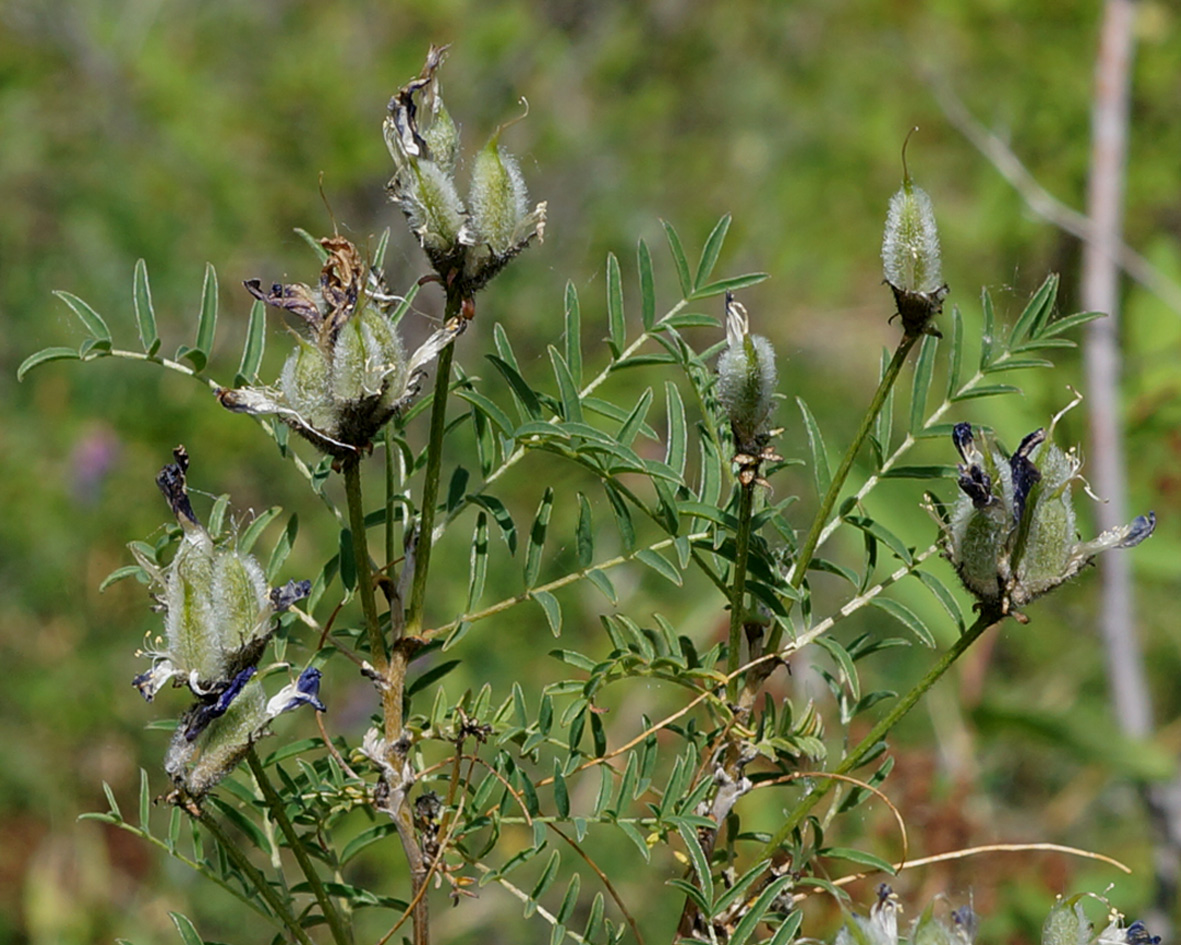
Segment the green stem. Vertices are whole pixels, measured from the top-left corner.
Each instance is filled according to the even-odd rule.
[[[202,810],[197,819],[201,824],[218,842],[229,857],[268,904],[282,923],[294,938],[303,945],[314,945],[291,912],[287,905],[281,898],[266,878],[224,832],[214,817],[206,811]]]
[[[343,469],[358,590],[360,594],[372,659],[379,673],[384,673],[387,660],[385,644],[382,638],[377,610],[372,572],[368,548],[360,473],[360,457],[353,456],[345,460]]]
[[[454,347],[453,342],[443,349],[438,356],[434,395],[432,404],[427,459],[420,511],[420,517],[411,591],[404,631],[407,636],[417,636],[422,629],[424,603],[433,539],[434,519],[437,505],[442,461],[443,436],[446,424],[446,411]],[[452,312],[452,301],[449,295],[445,319],[453,318],[458,310],[458,300]]]
[[[932,686],[985,631],[1001,622],[1006,616],[993,608],[982,611],[973,625],[966,630],[931,669],[857,745],[834,771],[835,775],[847,775],[861,765],[887,734],[917,703]],[[769,857],[783,842],[833,786],[834,780],[830,779],[818,784],[796,807],[762,851],[761,856]]]
[[[391,423],[386,425],[385,432],[385,477],[386,499],[385,543],[386,560],[387,576],[392,578],[392,563],[395,559],[394,496],[395,471],[393,456],[394,443]]]
[[[333,938],[337,945],[349,945],[351,937],[343,925],[339,915],[288,816],[283,802],[271,784],[253,745],[247,753],[247,761],[272,815],[285,837],[320,906]]]
[[[904,334],[885,371],[857,432],[832,479],[813,520],[810,530],[793,566],[790,583],[795,590],[801,587],[825,526],[855,461],[857,455],[873,427],[910,351],[919,339],[919,335]],[[782,640],[783,625],[777,622],[772,627],[766,645],[768,652],[777,650]],[[792,603],[790,598],[785,604],[790,609]]]
[[[727,687],[728,698],[732,703],[737,700],[739,682],[737,673],[740,663],[741,636],[744,614],[745,588],[750,541],[754,491],[757,486],[753,480],[749,483],[740,485],[740,502],[738,514],[738,526],[735,538],[735,559],[730,592],[730,620],[727,671],[730,678]]]

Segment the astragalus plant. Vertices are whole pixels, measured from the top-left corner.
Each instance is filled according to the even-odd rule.
[[[370,255],[337,233],[308,241],[316,259],[305,284],[246,277],[242,299],[253,297],[247,344],[232,384],[213,380],[210,358],[218,317],[216,276],[208,269],[194,343],[164,357],[145,264],[133,276],[139,349],[117,348],[105,319],[75,295],[59,293],[89,334],[81,347],[32,354],[20,373],[55,359],[148,361],[204,383],[219,402],[272,440],[338,532],[316,574],[289,576],[285,568],[297,531],[293,513],[267,556],[253,550],[280,509],[232,525],[226,496],[197,512],[189,485],[211,488],[219,477],[188,434],[156,479],[176,520],[111,578],[135,576],[148,586],[160,616],[135,683],[144,698],[171,705],[170,687],[187,691],[160,770],[144,772],[138,816],[127,818],[116,801],[99,818],[144,838],[243,902],[253,918],[238,941],[429,942],[446,903],[503,894],[521,901],[524,915],[505,940],[787,942],[803,937],[801,901],[843,889],[830,864],[844,860],[888,874],[898,869],[873,851],[838,848],[840,819],[890,788],[889,731],[976,638],[1066,581],[1103,549],[1134,546],[1153,531],[1151,515],[1089,542],[1077,538],[1072,494],[1082,481],[1079,458],[1038,430],[1009,451],[985,424],[968,424],[961,411],[1015,391],[1000,375],[1051,364],[1042,357],[1094,314],[1058,315],[1055,276],[1047,278],[1012,326],[997,325],[987,292],[977,346],[958,307],[947,315],[934,202],[907,175],[889,205],[883,248],[882,320],[898,317],[898,339],[854,438],[833,469],[820,427],[767,340],[774,313],[747,310],[737,295],[763,274],[714,278],[730,219],[718,221],[693,266],[675,229],[664,225],[677,298],[661,303],[649,246],[636,247],[634,310],[625,310],[624,265],[608,256],[603,319],[584,329],[584,301],[570,282],[544,367],[517,358],[511,334],[495,325],[491,350],[474,350],[464,329],[487,309],[512,306],[491,281],[504,267],[536,264],[523,249],[542,240],[547,205],[532,204],[503,125],[463,168],[458,130],[442,98],[443,49],[432,48],[422,72],[390,99],[382,136],[394,163],[387,194],[425,252],[425,273],[397,293],[383,274],[385,236]],[[903,582],[929,591],[957,637],[918,684],[900,694],[864,690],[858,664],[895,645],[937,646],[934,630],[892,592]],[[628,594],[640,572],[708,597],[727,634],[714,642],[638,606]],[[547,626],[556,639],[550,678],[486,679],[482,654],[510,653],[520,626]],[[876,487],[887,478],[913,482],[913,515],[936,514],[929,548],[910,547],[875,515]],[[832,698],[771,699],[766,682],[805,652]],[[887,889],[870,919],[851,918],[839,942],[895,945],[895,903]],[[413,351],[401,336],[419,290],[443,293],[443,319]],[[258,379],[269,312],[287,324],[290,352],[278,376]],[[605,718],[608,704],[655,687],[678,694],[660,719],[639,712]],[[911,941],[971,945],[976,923],[920,920]],[[809,583],[821,571],[846,582],[841,606],[821,613]],[[913,447],[932,438],[959,452],[960,466],[913,463]],[[803,461],[780,456],[783,427],[803,429],[811,448]],[[807,464],[816,495],[790,496],[785,465]],[[967,615],[944,580],[946,556],[977,603]],[[873,629],[850,640],[833,629],[867,607]],[[361,725],[339,718],[333,707],[363,697],[372,717]],[[626,877],[601,865],[595,851],[612,847],[629,865]],[[854,535],[865,554],[850,563],[833,537]],[[753,798],[782,812],[771,827],[751,815]],[[904,367],[913,363],[907,406],[895,403]],[[201,940],[189,920],[175,916],[185,942]],[[392,844],[405,871],[385,875]],[[461,660],[473,686],[452,683]]]

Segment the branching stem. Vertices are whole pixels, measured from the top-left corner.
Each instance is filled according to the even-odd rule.
[[[791,586],[797,590],[801,587],[825,526],[860,450],[873,427],[910,351],[919,340],[921,335],[904,334],[885,371],[857,432],[834,475],[817,511],[808,534],[794,564],[790,579]],[[766,645],[768,652],[778,649],[783,635],[783,625],[777,622],[771,629]],[[786,606],[792,606],[789,599]]]
[[[281,800],[270,781],[253,745],[248,751],[247,760],[273,818],[277,822],[314,894],[336,945],[350,945],[352,939],[310,859],[303,842],[297,834]]]
[[[915,705],[922,697],[984,632],[1003,621],[1005,615],[994,609],[982,610],[977,619],[927,673],[871,730],[848,754],[833,774],[846,775],[861,765],[887,734]],[[760,856],[769,857],[799,825],[816,804],[826,795],[836,781],[829,780],[818,785],[802,799],[764,848]]]
[[[454,344],[448,344],[440,353],[437,360],[434,395],[432,403],[427,458],[423,484],[415,561],[411,591],[404,629],[405,635],[418,636],[423,626],[423,609],[432,548],[434,540],[433,528],[441,473],[443,439],[446,423],[446,411],[454,349]],[[445,321],[458,315],[461,300],[449,294],[446,307]]]
[[[756,484],[753,480],[748,483],[740,484],[740,499],[737,530],[735,538],[735,559],[730,590],[730,619],[727,668],[728,677],[727,694],[730,702],[736,702],[738,695],[738,678],[736,674],[740,664],[741,637],[744,619],[745,586],[751,534],[753,499]]]
[[[266,878],[242,851],[225,833],[216,819],[207,811],[202,810],[197,818],[202,826],[217,840],[228,856],[242,872],[267,903],[294,939],[303,945],[314,945],[288,907]]]
[[[366,533],[364,508],[360,474],[360,457],[350,457],[344,461],[343,471],[357,581],[373,663],[378,672],[384,675],[387,667],[386,645],[381,635]]]

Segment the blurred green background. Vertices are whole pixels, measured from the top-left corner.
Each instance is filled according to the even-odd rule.
[[[1040,221],[939,111],[929,83],[945,84],[1010,145],[1051,193],[1080,208],[1087,170],[1090,94],[1101,4],[1001,0],[652,2],[230,2],[0,0],[0,402],[9,405],[0,434],[0,942],[172,941],[167,909],[194,915],[207,937],[245,941],[228,898],[127,836],[75,818],[104,806],[102,780],[131,807],[143,765],[160,792],[163,734],[143,730],[158,714],[127,683],[141,665],[132,654],[154,622],[141,587],[127,581],[99,594],[101,578],[129,560],[125,543],[152,535],[167,516],[151,478],[182,440],[194,456],[193,487],[230,493],[238,511],[280,505],[301,511],[301,539],[288,571],[318,570],[331,523],[253,424],[226,414],[201,385],[148,366],[113,362],[45,365],[18,385],[15,367],[36,348],[79,341],[75,318],[50,292],[63,288],[86,298],[132,346],[131,277],[136,258],[146,258],[166,353],[192,336],[206,260],[221,276],[221,324],[211,374],[232,380],[250,307],[241,279],[313,281],[318,267],[292,227],[329,234],[334,224],[360,244],[393,225],[387,272],[395,290],[427,269],[382,190],[392,168],[379,132],[388,96],[418,71],[430,42],[454,44],[441,81],[469,154],[501,123],[529,111],[502,139],[519,157],[534,198],[550,201],[545,245],[531,249],[487,290],[457,360],[479,373],[495,320],[507,326],[527,367],[559,338],[565,280],[579,287],[588,338],[601,316],[605,253],[616,252],[632,285],[636,239],[648,239],[668,305],[675,285],[658,220],[674,223],[693,257],[720,214],[735,218],[717,275],[762,269],[772,277],[741,297],[780,354],[784,455],[807,454],[792,396],[808,399],[835,453],[849,440],[874,384],[881,350],[897,338],[877,256],[886,201],[900,182],[899,148],[911,125],[910,171],[936,202],[951,298],[978,332],[980,286],[990,287],[1000,317],[1012,319],[1048,271],[1062,272],[1062,311],[1077,309],[1078,243]],[[960,689],[943,688],[898,732],[900,762],[887,788],[908,819],[914,855],[992,841],[1045,840],[1099,849],[1136,867],[1111,896],[1133,914],[1150,896],[1151,840],[1129,779],[1167,771],[1181,741],[1178,496],[1180,315],[1135,287],[1127,289],[1125,337],[1132,509],[1158,511],[1158,534],[1134,553],[1140,618],[1161,735],[1154,746],[1123,746],[1108,710],[1101,652],[1093,628],[1098,581],[1090,574],[1032,609],[1029,627],[1009,626],[963,665]],[[1174,279],[1180,275],[1181,21],[1172,3],[1139,4],[1126,239]],[[994,856],[901,877],[906,901],[974,889],[987,938],[1029,938],[1058,890],[1104,887],[1117,874],[1057,857]],[[1059,408],[1082,378],[1077,352],[1064,352],[1055,371],[1022,378],[1026,397],[973,403],[959,418],[991,424],[1013,442]],[[466,640],[499,697],[553,645],[543,632]],[[458,908],[448,940],[547,941],[490,889],[480,904]],[[911,482],[878,500],[885,520],[925,547],[934,536]],[[698,615],[707,638],[724,618],[709,592],[677,602],[653,584],[647,607]],[[880,686],[902,689],[930,661],[929,651],[893,651],[876,664]],[[869,820],[838,843],[892,850],[890,828]],[[806,475],[783,473],[777,493],[800,492],[800,527],[816,503]],[[265,376],[276,373],[286,344],[273,326]],[[1063,423],[1066,442],[1085,436],[1085,406]],[[512,917],[502,937],[478,926],[500,908]],[[327,700],[358,692],[356,680],[327,680]],[[429,288],[418,297],[422,315],[438,314]],[[938,444],[929,461],[950,462],[949,445]],[[566,633],[597,626],[593,611]]]

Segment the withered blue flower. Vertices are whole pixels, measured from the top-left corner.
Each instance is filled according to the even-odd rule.
[[[165,768],[184,799],[198,799],[234,769],[276,715],[307,703],[324,712],[325,708],[318,696],[320,670],[308,667],[297,680],[268,701],[256,670],[276,626],[275,616],[309,594],[310,581],[291,581],[279,588],[268,589],[261,566],[252,556],[239,552],[232,541],[215,541],[194,514],[187,492],[186,475],[189,460],[183,446],[174,451],[175,462],[162,470],[156,479],[184,533],[171,563],[163,567],[132,546],[138,561],[147,575],[164,613],[165,635],[147,654],[153,666],[133,681],[147,701],[151,701],[166,682],[188,687],[197,699],[181,718],[165,759]]]
[[[948,516],[939,516],[944,556],[953,564],[966,588],[986,606],[1005,614],[1015,612],[1039,596],[1069,580],[1104,550],[1133,547],[1150,536],[1155,526],[1155,513],[1139,516],[1125,526],[1110,529],[1089,542],[1078,540],[1072,494],[1073,485],[1081,481],[1081,461],[1075,451],[1064,452],[1040,429],[1028,434],[1013,453],[1007,456],[987,433],[977,436],[968,422],[955,425],[952,437],[961,459],[958,482],[961,494]]]

